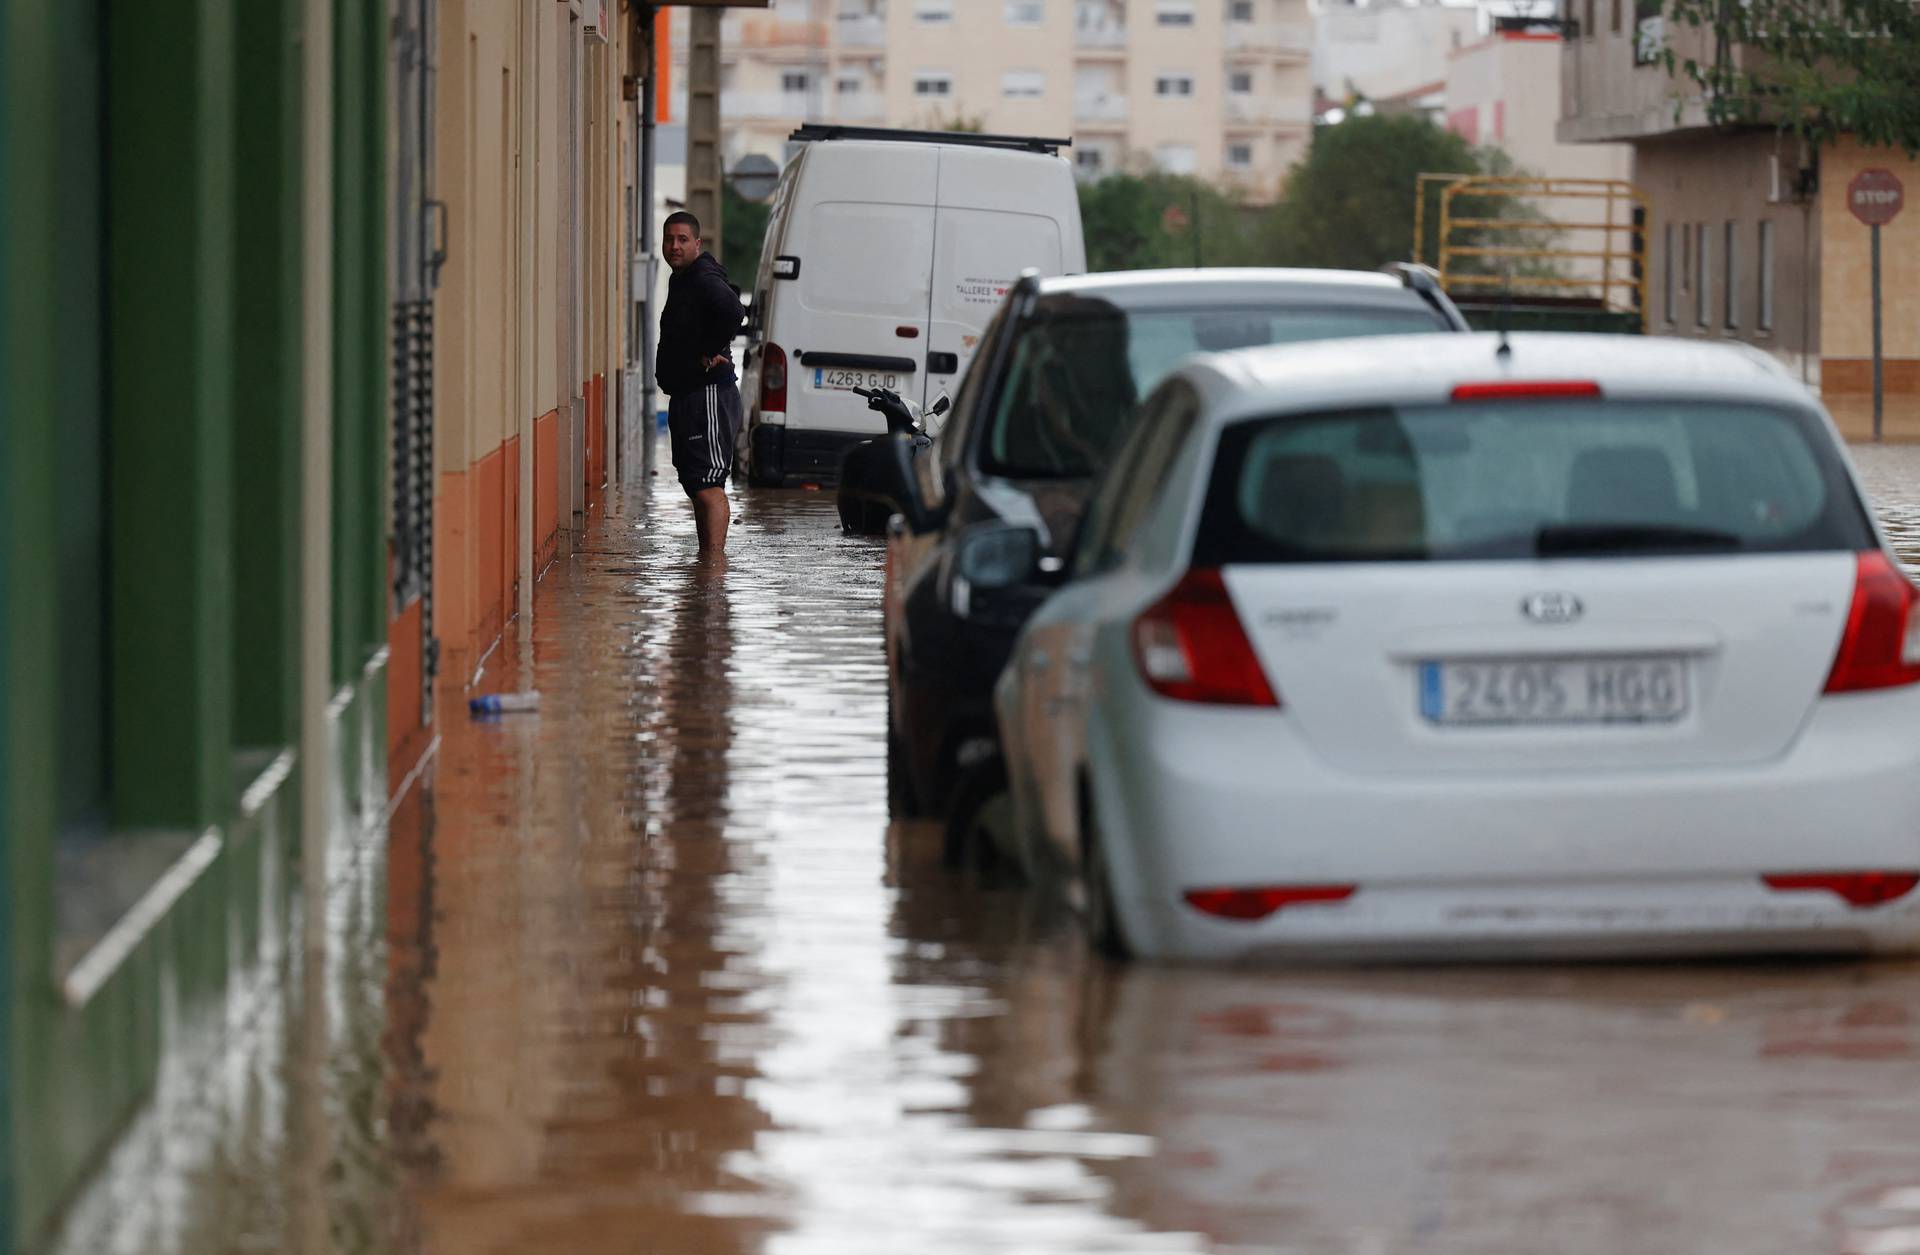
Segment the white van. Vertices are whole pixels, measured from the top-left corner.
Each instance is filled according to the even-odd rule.
[[[754,290],[742,389],[747,413],[746,470],[753,484],[832,483],[846,447],[884,431],[884,421],[850,388],[883,386],[924,405],[957,386],[987,321],[1017,277],[1030,267],[1047,276],[1085,272],[1085,250],[1075,180],[1059,149],[1069,141],[959,133],[905,131],[823,125],[802,127],[790,137],[804,144],[786,167],[772,209]]]

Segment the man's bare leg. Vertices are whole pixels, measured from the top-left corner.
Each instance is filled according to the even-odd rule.
[[[707,554],[724,553],[728,531],[730,504],[723,488],[714,487],[699,491],[693,499],[700,552]]]

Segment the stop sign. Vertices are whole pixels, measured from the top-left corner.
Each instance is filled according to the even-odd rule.
[[[1847,189],[1848,206],[1855,217],[1868,226],[1879,226],[1887,224],[1897,216],[1903,206],[1903,186],[1894,174],[1883,168],[1861,170],[1850,182]]]

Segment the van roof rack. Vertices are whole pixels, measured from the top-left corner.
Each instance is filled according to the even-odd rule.
[[[850,139],[901,142],[916,142],[1012,149],[1055,155],[1062,148],[1071,146],[1072,139],[988,134],[970,132],[917,130],[831,124],[805,124],[793,131],[788,140],[795,142]]]

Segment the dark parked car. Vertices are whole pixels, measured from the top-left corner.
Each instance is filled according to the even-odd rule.
[[[997,760],[991,691],[1020,627],[1053,587],[1050,582],[968,578],[997,565],[1034,570],[1033,553],[999,553],[1009,529],[981,524],[1022,523],[1038,529],[1044,549],[1036,568],[1059,571],[1100,465],[1128,428],[1138,403],[1176,362],[1192,352],[1364,335],[1464,331],[1467,325],[1425,269],[1403,265],[1384,273],[1306,270],[1171,270],[1021,279],[995,314],[935,445],[916,456],[904,437],[891,440],[890,472],[875,482],[902,508],[889,530],[884,618],[889,670],[889,786],[895,814],[946,814],[965,770]]]

